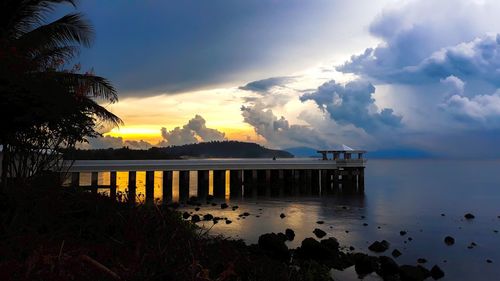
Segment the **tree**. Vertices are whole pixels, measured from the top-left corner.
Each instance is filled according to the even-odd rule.
[[[97,125],[104,122],[114,127],[123,122],[98,102],[114,103],[118,100],[116,90],[109,81],[90,72],[81,73],[78,64],[68,70],[68,65],[76,56],[81,46],[89,48],[93,39],[93,30],[91,26],[80,13],[71,13],[51,22],[46,23],[46,18],[60,4],[65,3],[77,7],[76,0],[4,0],[0,5],[0,143],[3,147],[2,172],[2,184],[5,185],[8,177],[26,180],[42,171],[60,163],[59,150],[64,147],[71,147],[89,137],[98,136]]]

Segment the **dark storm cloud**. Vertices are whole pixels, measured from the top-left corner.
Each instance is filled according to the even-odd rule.
[[[332,80],[320,86],[315,92],[303,95],[301,98],[302,101],[312,100],[317,104],[319,108],[329,113],[331,118],[340,124],[346,125],[351,124],[370,133],[377,133],[377,131],[388,127],[396,128],[401,126],[401,116],[395,115],[392,109],[384,108],[379,113],[372,96],[375,91],[375,87],[370,82],[359,80],[353,81],[343,85]]]
[[[282,86],[287,83],[289,83],[296,79],[295,77],[290,77],[284,76],[286,77],[273,77],[265,79],[254,81],[246,84],[246,85],[239,87],[239,89],[244,90],[251,91],[259,93],[265,93],[275,86]]]
[[[338,1],[319,2],[307,2],[298,0],[282,1],[269,0],[257,1],[237,1],[225,0],[203,1],[190,0],[178,1],[103,1],[91,0],[82,2],[82,10],[94,24],[97,34],[95,45],[89,51],[85,50],[81,58],[84,67],[94,67],[97,73],[108,78],[116,84],[122,95],[153,95],[159,92],[172,93],[196,89],[255,77],[256,73],[277,73],[285,66],[305,65],[308,57],[297,55],[309,51],[315,45],[324,45],[310,39],[311,33],[328,23],[337,10],[333,8]],[[296,44],[307,40],[310,44]]]

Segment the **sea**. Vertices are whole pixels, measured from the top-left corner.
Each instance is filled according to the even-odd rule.
[[[364,194],[305,197],[265,197],[233,199],[228,196],[224,199],[216,200],[217,205],[203,204],[197,212],[194,206],[181,206],[180,211],[201,215],[208,214],[228,218],[232,223],[204,221],[197,224],[211,235],[219,235],[233,239],[243,239],[247,244],[257,243],[259,236],[265,233],[282,232],[289,228],[295,231],[295,240],[287,242],[289,248],[299,247],[303,238],[314,237],[313,230],[318,228],[328,233],[325,238],[334,237],[346,248],[354,247],[354,251],[377,255],[369,250],[368,245],[377,240],[387,240],[390,244],[389,250],[381,255],[389,256],[395,248],[403,254],[394,260],[399,264],[422,265],[428,269],[437,264],[445,273],[443,280],[500,280],[500,160],[378,160],[372,159],[367,162]],[[331,271],[334,280],[359,280],[352,267],[343,272]],[[145,185],[145,172],[137,172],[139,201],[144,201]],[[118,172],[118,192],[126,192],[128,177],[126,172]],[[161,199],[162,174],[155,171],[155,198]],[[196,195],[196,173],[191,171],[190,195]],[[99,184],[109,184],[109,173],[100,173]],[[178,200],[178,176],[174,172],[174,200]],[[81,185],[90,184],[90,174],[81,173]],[[443,242],[446,235],[455,238],[455,244],[449,246]],[[375,274],[364,276],[364,280],[381,280]],[[474,214],[475,219],[464,219],[466,213]],[[220,203],[227,203],[229,208],[221,209]],[[417,263],[419,258],[425,259],[426,263]],[[247,217],[239,216],[245,212],[250,213]],[[235,211],[231,206],[239,206]],[[101,189],[102,194],[109,191]]]

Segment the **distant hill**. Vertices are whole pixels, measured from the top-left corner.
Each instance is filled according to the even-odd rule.
[[[364,158],[373,159],[416,159],[431,158],[435,156],[430,153],[422,150],[408,148],[399,148],[395,149],[388,149],[382,150],[368,151]],[[316,151],[318,150],[308,147],[294,147],[285,149],[288,152],[292,154],[296,157],[319,157],[319,155]]]
[[[288,148],[284,150],[292,154],[296,157],[320,157],[321,155],[317,153],[317,150],[309,147],[295,147],[291,148]]]
[[[435,156],[430,153],[422,150],[407,148],[400,148],[398,149],[391,149],[383,150],[369,151],[366,156],[366,158],[373,159],[418,159],[431,158]]]
[[[134,150],[126,147],[118,149],[107,149],[85,150],[78,149],[65,151],[64,155],[66,159],[83,160],[129,160],[152,159],[169,159],[192,158],[271,158],[275,157],[280,158],[290,158],[294,156],[290,153],[285,151],[269,149],[255,143],[232,141],[216,141],[167,147],[154,147],[147,150]]]

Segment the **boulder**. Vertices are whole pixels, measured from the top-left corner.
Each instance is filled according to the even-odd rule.
[[[195,216],[194,214],[191,218],[191,221],[195,223],[200,221],[200,219],[201,221],[200,216],[195,214]]]
[[[429,277],[430,276],[430,272],[422,266],[403,265],[399,267],[400,280],[403,281],[422,281]]]
[[[283,213],[281,213],[280,216],[281,219],[285,218],[287,216]]]
[[[227,224],[231,224],[232,222],[232,221],[228,219],[224,222]]]
[[[385,252],[389,247],[390,245],[388,241],[384,240],[382,241],[376,241],[371,244],[368,248],[370,250],[377,253]]]
[[[317,239],[311,238],[307,238],[302,241],[301,246],[302,247],[297,248],[296,253],[297,257],[303,259],[324,260],[325,260],[330,258],[330,254],[326,247],[316,240]]]
[[[455,243],[455,239],[454,238],[450,236],[446,236],[444,239],[445,244],[449,246],[453,245]]]
[[[391,258],[387,256],[380,256],[379,259],[379,271],[377,271],[378,275],[379,275],[385,279],[383,280],[387,279],[388,276],[392,276],[398,274],[399,270],[399,267],[397,263]]]
[[[258,240],[258,246],[271,257],[284,261],[288,261],[290,257],[290,253],[282,238],[278,235],[274,233],[268,233],[260,236]]]
[[[184,219],[187,219],[191,216],[188,212],[184,212],[182,216]]]
[[[400,231],[400,235],[403,236],[407,234],[407,232],[405,231]]]
[[[286,235],[288,241],[293,241],[295,237],[295,232],[291,229],[287,228],[285,231],[285,235]]]
[[[228,204],[224,203],[223,203],[219,206],[221,206],[221,209],[225,209],[229,207]]]
[[[318,224],[324,224],[324,221],[318,220],[320,221],[315,222]]]
[[[203,216],[203,219],[206,221],[213,220],[214,216],[213,218],[213,215],[209,214],[207,214]]]
[[[469,219],[467,220],[473,219],[476,217],[473,215],[474,214],[468,213],[464,215],[464,218]]]
[[[444,273],[441,268],[437,265],[435,265],[431,268],[430,273],[431,277],[435,280],[437,280],[443,278],[445,274]]]
[[[320,243],[325,249],[329,251],[331,255],[336,255],[339,251],[339,243],[337,239],[333,237],[329,237],[331,238],[325,239],[320,241]]]
[[[403,254],[397,249],[394,249],[391,254],[393,257],[397,258]]]
[[[379,270],[378,258],[373,256],[371,256],[361,253],[357,253],[353,254],[354,266],[355,264],[355,270],[358,275],[363,276]]]
[[[313,232],[316,236],[316,237],[320,239],[324,237],[325,235],[326,237],[326,232],[325,232],[322,230],[317,228],[313,230]]]
[[[427,262],[428,261],[424,258],[418,258],[417,261],[417,263],[421,263],[422,264]]]

